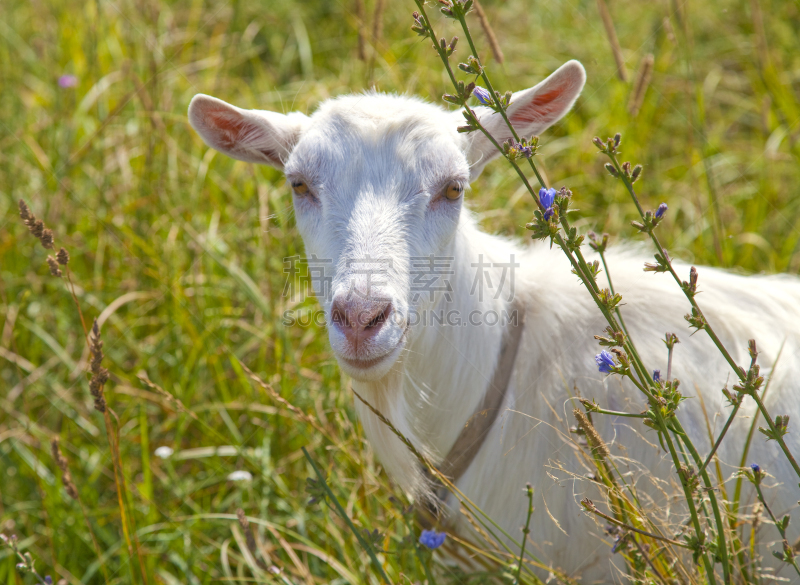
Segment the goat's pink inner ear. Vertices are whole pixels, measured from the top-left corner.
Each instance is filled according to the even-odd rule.
[[[531,102],[520,107],[517,111],[512,114],[511,119],[512,123],[517,124],[524,124],[544,122],[549,122],[560,109],[558,106],[559,99],[565,94],[560,87],[540,94],[535,95]]]
[[[244,133],[247,123],[237,114],[222,108],[206,110],[205,114],[205,118],[208,125],[216,129],[218,133],[217,137],[219,145],[227,149],[234,148],[240,136]]]
[[[262,127],[250,121],[235,110],[212,106],[203,112],[206,123],[216,130],[217,145],[224,150],[232,151],[245,147],[246,143],[250,143],[262,137],[264,131]],[[273,164],[279,164],[280,160],[276,152],[268,148],[251,148],[262,154]]]

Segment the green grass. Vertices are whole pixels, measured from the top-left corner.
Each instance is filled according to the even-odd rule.
[[[277,171],[229,160],[206,148],[187,124],[185,109],[194,93],[208,93],[244,107],[310,111],[324,98],[368,88],[418,94],[434,101],[451,88],[432,49],[410,32],[412,2],[387,3],[383,38],[359,61],[353,2],[211,2],[202,0],[91,2],[39,0],[6,3],[0,21],[0,403],[0,531],[17,534],[41,571],[72,583],[141,582],[142,566],[150,584],[274,581],[266,566],[276,564],[291,583],[361,582],[371,561],[342,521],[325,506],[307,504],[306,478],[315,476],[300,448],[307,447],[356,526],[386,534],[380,548],[395,551],[409,531],[403,495],[395,494],[365,442],[353,413],[353,398],[333,359],[323,329],[283,326],[284,258],[303,253],[283,179]],[[800,55],[795,48],[800,12],[797,3],[772,0],[666,3],[615,1],[610,6],[631,80],[644,54],[655,55],[654,77],[636,118],[626,111],[633,84],[620,81],[594,2],[488,2],[484,4],[508,60],[502,66],[487,58],[494,83],[502,90],[528,88],[571,57],[583,61],[590,79],[572,114],[544,135],[539,164],[554,185],[571,187],[581,211],[577,225],[632,238],[633,209],[623,188],[608,178],[590,137],[624,133],[623,156],[645,165],[642,192],[646,206],[668,201],[671,211],[659,234],[675,257],[747,271],[796,272],[800,269]],[[88,320],[103,315],[102,334],[110,380],[106,388],[127,488],[124,505],[138,530],[142,559],[128,556],[105,422],[89,396],[84,333],[66,281],[49,276],[44,252],[19,221],[16,201],[22,197],[56,234],[56,245],[69,249],[76,296]],[[522,238],[533,207],[510,170],[497,162],[475,183],[470,202],[486,229]],[[379,555],[393,583],[426,579],[412,547]],[[50,439],[58,435],[84,507],[67,496],[50,453]],[[254,562],[234,513],[242,507],[256,531],[263,557]],[[308,417],[294,414],[247,378],[239,359]],[[0,583],[18,583],[13,559],[6,548],[0,551]],[[185,409],[141,381],[139,371],[185,405]],[[77,76],[77,87],[61,89],[56,81],[63,73]],[[226,480],[234,469],[252,473],[250,483]],[[153,455],[160,445],[175,449],[169,460]],[[436,28],[457,35],[454,24],[441,21]],[[440,566],[442,583],[459,578]]]

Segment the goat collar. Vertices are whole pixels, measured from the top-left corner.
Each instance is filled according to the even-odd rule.
[[[494,373],[481,402],[467,421],[452,447],[438,467],[439,471],[454,483],[458,481],[470,466],[486,439],[497,418],[505,398],[518,351],[524,325],[524,311],[520,301],[514,301],[511,306],[511,318],[504,332],[502,345]],[[437,489],[438,499],[443,503],[446,492]]]

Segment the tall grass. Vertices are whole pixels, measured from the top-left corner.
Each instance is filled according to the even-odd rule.
[[[384,535],[374,548],[391,582],[420,581],[427,577],[409,535],[413,530],[402,495],[394,493],[359,431],[348,390],[319,327],[283,327],[285,259],[303,253],[280,173],[214,156],[189,129],[184,111],[193,93],[209,93],[245,107],[310,111],[324,98],[375,86],[378,90],[414,93],[438,101],[449,84],[427,43],[412,38],[408,3],[381,3],[382,27],[372,22],[376,3],[365,1],[360,22],[352,2],[66,2],[7,3],[0,24],[0,254],[0,532],[18,534],[20,549],[31,552],[39,572],[70,583],[112,582],[201,583],[223,580],[309,583],[377,581],[368,557],[341,517],[323,505],[309,505],[305,479],[315,475],[300,449],[307,448],[354,526]],[[627,152],[641,153],[651,193],[670,193],[670,214],[658,234],[674,256],[744,271],[799,271],[800,55],[795,50],[800,8],[789,2],[606,3],[631,80],[623,83],[595,2],[531,4],[512,0],[482,3],[506,60],[502,66],[488,59],[498,86],[527,88],[568,58],[579,58],[589,70],[589,83],[573,114],[545,135],[537,162],[543,175],[556,168],[565,185],[582,196],[577,226],[619,234],[635,210],[626,192],[610,186],[590,138],[610,128],[624,132]],[[75,295],[89,323],[97,318],[110,377],[103,392],[113,415],[109,426],[93,406],[87,371],[91,357],[69,285],[50,274],[43,251],[18,219],[17,200],[22,197],[55,233],[55,240],[69,251]],[[508,169],[497,163],[481,175],[470,202],[486,229],[518,235],[532,212],[529,200]],[[80,498],[69,496],[50,450],[56,435]],[[15,583],[16,561],[8,548],[0,551],[0,581]],[[635,70],[653,54],[651,80],[638,97]],[[468,579],[439,566],[442,581]],[[61,75],[75,75],[75,87],[60,87]],[[454,24],[436,21],[437,31],[455,33]],[[265,384],[254,383],[239,363],[245,363]],[[235,470],[250,472],[251,479],[229,479]],[[633,97],[642,100],[634,116],[628,108]],[[155,454],[160,446],[174,451],[164,459]]]

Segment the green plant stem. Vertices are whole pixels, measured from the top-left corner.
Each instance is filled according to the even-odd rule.
[[[743,449],[739,467],[744,468],[746,464],[750,446],[757,427],[757,423],[759,412],[757,411],[753,417]],[[738,514],[739,504],[741,496],[741,491],[743,480],[742,476],[737,478],[732,505],[732,522]],[[781,346],[768,378],[767,378],[761,398],[763,400],[771,385],[775,369],[785,346],[785,340]]]
[[[664,258],[670,273],[689,301],[692,306],[698,313],[702,317],[705,324],[704,328],[712,340],[736,374],[743,381],[746,376],[742,374],[741,370],[714,331],[711,327],[691,293],[685,291],[680,278],[674,269],[671,260],[655,234],[652,230],[648,230],[648,234],[658,250]],[[630,181],[625,175],[621,167],[615,154],[606,152],[611,161],[632,198],[642,219],[645,219],[645,213],[641,205]]]
[[[515,129],[511,123],[503,106],[498,99],[492,84],[479,57],[468,27],[465,14],[458,12],[458,19],[464,32],[473,56],[478,62],[481,68],[481,76],[496,107],[509,129],[515,141],[519,143],[519,137]],[[528,162],[538,181],[543,188],[547,187],[533,160],[529,157]]]
[[[731,583],[731,576],[727,545],[727,541],[725,533],[725,527],[715,493],[705,466],[698,473],[701,477],[707,489],[707,493],[717,527],[718,537],[718,551],[723,569],[725,583]],[[677,417],[673,417],[671,422],[674,424],[680,433],[681,440],[688,450],[696,465],[701,466],[701,459],[696,449],[681,425]]]
[[[514,582],[514,585],[518,585],[520,581],[522,568],[524,563],[525,550],[529,532],[530,534],[530,522],[533,511],[533,489],[529,483],[526,487],[526,493],[528,501],[528,506],[526,522],[522,531],[523,535],[519,559],[519,562]]]
[[[784,561],[792,565],[799,576],[800,574],[800,569],[795,559],[794,552],[787,540],[785,530],[778,522],[767,503],[761,490],[760,483],[760,479],[754,482],[757,493],[758,499],[767,511],[773,523],[778,530],[782,538],[782,543],[785,555],[789,551],[791,561]]]
[[[775,439],[779,444],[785,455],[794,469],[799,478],[800,476],[800,468],[797,463],[774,424],[761,398],[759,397],[757,392],[753,392],[751,396],[758,406],[759,410],[762,414],[771,430]]]
[[[649,229],[648,234],[666,263],[670,273],[689,301],[692,307],[700,316],[704,324],[703,328],[733,370],[740,381],[746,381],[746,372],[738,366],[711,326],[694,298],[693,294],[682,286],[682,282],[672,266],[672,262],[653,230]],[[772,419],[763,403],[759,398],[757,392],[753,392],[751,395],[756,402],[760,411],[766,420],[780,447],[789,461],[798,477],[800,477],[800,467],[777,430]],[[633,200],[642,219],[645,220],[645,215],[631,182],[622,170],[615,153],[606,149],[605,153],[611,161]]]
[[[129,569],[133,583],[137,584],[136,574],[133,567],[134,554],[126,508],[122,473],[117,456],[119,452],[117,441],[117,437],[110,417],[108,405],[106,406],[103,415],[107,436],[109,442],[114,472],[114,476],[121,522],[124,536],[126,542],[129,559]],[[141,569],[144,575],[144,566],[140,556],[139,560]],[[137,546],[137,553],[140,553]]]
[[[734,406],[733,410],[727,420],[711,451],[699,469],[698,473],[702,473],[712,460],[741,406],[741,401],[743,400],[743,396],[741,393],[737,395],[738,402]]]
[[[647,414],[638,414],[616,411],[608,410],[597,407],[592,407],[588,412],[597,413],[607,415],[624,417],[633,418],[648,418]]]
[[[386,574],[371,545],[363,538],[330,488],[320,470],[310,455],[305,446],[303,446],[302,451],[312,467],[316,475],[318,480],[323,487],[336,508],[338,514],[346,523],[351,531],[355,536],[362,547],[368,554],[374,566],[384,582],[390,584],[391,582]]]
[[[609,284],[609,288],[612,294],[616,294],[611,277],[604,252],[598,250],[599,255]],[[619,307],[614,309],[619,319],[622,329],[626,336],[630,338],[628,330],[623,318],[622,313]]]
[[[699,519],[695,505],[693,495],[687,485],[681,481],[694,530],[700,546],[704,546],[705,536],[700,525]],[[675,470],[680,469],[680,462],[676,451],[669,433],[666,429],[666,424],[659,410],[656,410],[655,413],[664,430],[661,431],[663,436],[667,443],[669,451],[672,457]],[[703,551],[701,557],[702,557],[709,585],[716,584],[716,578],[714,572],[714,568],[708,556],[707,552]]]

